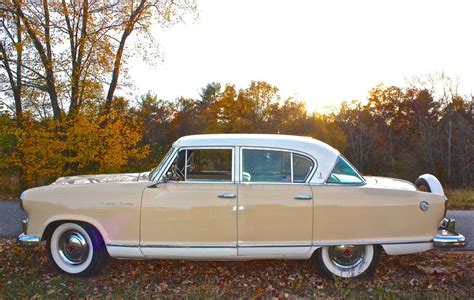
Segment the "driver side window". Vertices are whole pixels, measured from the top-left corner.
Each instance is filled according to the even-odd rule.
[[[180,151],[165,174],[168,180],[177,181],[210,182],[232,182],[233,149],[188,149]]]
[[[175,158],[170,166],[166,172],[164,177],[168,180],[175,181],[184,181],[185,179],[185,162],[186,150],[181,150]]]

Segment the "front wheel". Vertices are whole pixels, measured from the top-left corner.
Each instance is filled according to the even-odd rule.
[[[52,264],[59,272],[77,276],[91,276],[99,273],[106,261],[107,257],[107,252],[105,245],[101,236],[97,229],[88,224],[82,223],[68,223],[62,224],[55,228],[47,243],[48,256]]]
[[[373,245],[342,245],[338,246],[329,246],[318,249],[313,257],[313,261],[318,272],[325,277],[329,278],[333,278],[333,276],[348,278],[362,277],[372,275],[375,271],[376,266],[380,257],[380,248]]]

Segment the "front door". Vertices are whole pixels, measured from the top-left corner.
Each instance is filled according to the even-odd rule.
[[[140,247],[146,257],[168,258],[197,257],[207,257],[221,258],[236,256],[237,220],[236,206],[237,198],[237,188],[233,177],[233,148],[220,148],[194,149],[180,149],[168,170],[164,182],[158,184],[145,189],[142,200]]]
[[[242,149],[241,151],[241,167],[240,182],[238,190],[239,197],[238,216],[238,255],[247,256],[269,255],[277,257],[301,255],[310,251],[312,240],[313,208],[312,191],[307,180],[314,166],[314,161],[304,156],[287,151],[267,149]]]

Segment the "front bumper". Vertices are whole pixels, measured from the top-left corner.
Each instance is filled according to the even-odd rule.
[[[455,219],[447,219],[445,218],[440,224],[439,230],[437,235],[433,239],[433,246],[437,248],[460,248],[466,246],[466,238],[462,235],[454,231],[455,229]]]
[[[37,236],[28,235],[26,234],[28,226],[28,219],[22,221],[22,225],[23,233],[22,233],[18,236],[17,241],[20,245],[30,247],[36,246],[40,244],[41,242],[41,238]]]
[[[39,245],[41,241],[40,237],[27,235],[24,233],[23,233],[19,235],[17,239],[17,242],[23,246],[26,246],[31,247]]]

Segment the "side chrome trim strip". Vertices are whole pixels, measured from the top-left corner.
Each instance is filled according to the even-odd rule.
[[[362,242],[354,242],[350,241],[346,242],[337,242],[339,243],[334,242],[328,243],[324,242],[318,243],[313,243],[313,246],[328,246],[349,245],[370,245],[377,244],[381,245],[402,244],[413,244],[430,243],[434,241],[432,240],[426,240],[422,241],[382,241]]]
[[[129,248],[141,247],[137,244],[106,244],[106,247],[131,247]]]
[[[154,245],[122,244],[107,244],[106,247],[130,247],[153,248],[200,248],[204,249],[209,248],[224,248],[228,249],[241,248],[282,248],[305,247],[315,247],[328,246],[351,245],[367,245],[376,244],[385,245],[408,244],[415,244],[432,243],[434,240],[424,240],[422,241],[384,241],[362,242],[324,242],[308,244],[247,244],[230,246],[226,245],[171,245],[167,244],[161,245]]]
[[[108,244],[105,246],[110,247],[130,247],[151,248],[180,248],[178,249],[187,248],[229,248],[233,249],[237,247],[236,246],[216,245],[148,245],[128,244]]]
[[[144,248],[178,248],[180,249],[185,248],[194,249],[198,248],[205,249],[214,249],[218,248],[225,249],[232,249],[236,248],[236,246],[216,245],[142,245],[139,247]]]
[[[247,244],[249,245],[243,244],[245,245],[240,245],[236,248],[286,248],[305,247],[310,247],[313,245],[309,244],[274,244],[276,245],[270,244],[261,245],[257,244],[255,245],[251,244]]]

